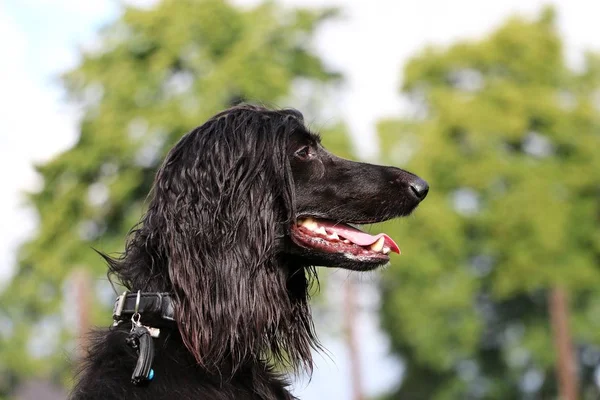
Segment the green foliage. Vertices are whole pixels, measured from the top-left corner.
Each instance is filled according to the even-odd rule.
[[[91,303],[103,305],[89,310],[92,325],[107,326],[110,322],[109,308],[113,298],[106,279],[106,266],[90,247],[111,253],[122,251],[126,233],[141,217],[155,170],[166,152],[180,136],[222,109],[241,100],[277,104],[289,98],[295,84],[309,85],[317,94],[339,78],[338,74],[328,70],[312,50],[311,42],[317,28],[335,14],[334,10],[285,10],[268,1],[254,8],[240,9],[220,0],[166,0],[149,10],[127,8],[120,19],[103,30],[97,50],[83,54],[80,66],[65,75],[64,80],[70,99],[82,107],[81,134],[73,147],[37,168],[45,184],[39,192],[29,194],[29,201],[38,214],[39,228],[34,238],[21,247],[17,275],[1,296],[0,320],[12,321],[0,334],[0,397],[24,377],[35,375],[52,379],[68,385],[75,348],[73,316],[76,308],[70,274],[77,269],[88,270],[95,279]],[[299,99],[318,104],[318,99]]]
[[[600,360],[600,291],[600,229],[600,55],[588,54],[583,71],[575,73],[566,67],[552,9],[547,9],[535,22],[514,17],[484,40],[458,43],[447,49],[429,48],[416,56],[405,66],[402,90],[414,104],[413,114],[403,119],[381,121],[378,127],[383,150],[383,160],[412,170],[430,182],[431,192],[414,217],[384,226],[406,251],[385,274],[382,317],[395,351],[407,362],[407,375],[394,398],[419,399],[468,399],[551,398],[557,394],[553,367],[555,359],[547,309],[547,293],[550,288],[561,285],[570,293],[571,329],[582,359],[580,374],[586,396],[598,397],[591,373]]]

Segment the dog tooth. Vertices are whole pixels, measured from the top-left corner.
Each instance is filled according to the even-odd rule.
[[[343,239],[343,241],[342,239],[343,243],[350,244],[350,241],[347,239]]]
[[[377,241],[370,246],[371,251],[380,252],[382,251],[385,239],[382,237],[380,237]]]
[[[309,218],[304,219],[300,225],[312,231],[314,231],[316,230],[318,226],[317,222],[313,219],[309,217]]]
[[[321,226],[320,226],[315,229],[314,228],[314,232],[325,236],[326,235],[327,235],[325,228]]]
[[[328,238],[336,240],[339,240],[339,237],[336,232],[334,232],[329,235],[328,234]]]
[[[385,255],[389,254],[391,251],[391,249],[389,247],[385,246],[384,245],[382,252]]]

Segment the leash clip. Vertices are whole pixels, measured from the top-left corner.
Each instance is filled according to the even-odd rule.
[[[134,311],[134,312],[131,318],[132,323],[132,327],[131,331],[133,332],[133,330],[137,327],[141,326],[140,319],[141,319],[141,315],[139,313],[139,308],[141,297],[141,292],[142,291],[138,290],[136,300]]]

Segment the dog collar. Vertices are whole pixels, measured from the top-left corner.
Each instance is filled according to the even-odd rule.
[[[175,322],[174,315],[174,310],[172,298],[170,293],[150,292],[141,292],[129,293],[126,291],[116,299],[115,305],[113,311],[113,326],[119,325],[123,321],[130,321],[135,314],[138,314],[144,324],[150,324],[153,326],[160,326],[171,325]]]

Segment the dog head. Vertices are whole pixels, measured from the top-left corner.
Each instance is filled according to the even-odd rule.
[[[429,188],[426,182],[412,173],[397,168],[350,161],[338,157],[326,150],[321,144],[319,136],[309,131],[302,122],[302,115],[293,110],[287,112],[295,116],[298,123],[292,131],[288,141],[287,154],[293,177],[295,196],[295,223],[290,225],[289,235],[295,246],[290,247],[290,252],[304,258],[313,265],[339,267],[357,270],[369,270],[388,262],[390,252],[401,253],[398,245],[386,234],[370,235],[351,225],[374,223],[410,214],[427,195]]]

